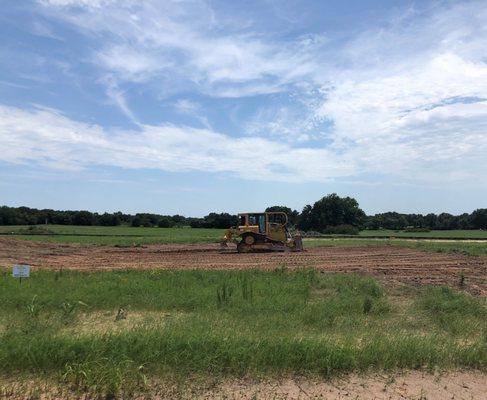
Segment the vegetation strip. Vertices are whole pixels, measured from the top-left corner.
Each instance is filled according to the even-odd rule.
[[[305,238],[310,239],[355,239],[359,240],[378,239],[387,239],[422,240],[434,240],[457,241],[474,241],[483,242],[487,241],[487,236],[483,237],[473,237],[465,236],[461,237],[427,236],[410,236],[402,235],[398,236],[390,235],[365,235],[361,236],[353,235],[306,235]],[[141,234],[98,234],[76,233],[56,233],[34,232],[0,232],[0,235],[7,236],[57,236],[80,237],[102,237],[125,238],[123,237],[132,238],[140,238]]]
[[[11,374],[21,371],[28,373],[43,373],[80,388],[95,387],[102,392],[115,392],[143,386],[146,378],[193,374],[220,376],[272,376],[288,374],[331,376],[354,371],[385,370],[400,368],[450,368],[467,367],[485,370],[487,366],[487,310],[483,300],[445,288],[400,288],[388,293],[376,280],[353,275],[323,274],[307,269],[292,272],[279,268],[274,271],[128,271],[85,273],[70,271],[36,271],[30,279],[21,285],[8,274],[1,276],[0,307],[0,374]]]

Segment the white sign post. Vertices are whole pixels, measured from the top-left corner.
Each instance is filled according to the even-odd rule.
[[[28,278],[30,275],[30,266],[28,265],[14,265],[13,267],[12,276],[15,278],[19,278],[19,282],[21,285],[22,279],[23,278]]]

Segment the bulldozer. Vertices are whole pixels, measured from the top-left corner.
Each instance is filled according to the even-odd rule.
[[[297,252],[303,250],[302,238],[299,232],[293,236],[290,232],[287,226],[289,220],[285,212],[259,212],[257,213],[242,213],[238,214],[238,225],[227,229],[224,236],[221,241],[221,252],[228,252],[228,244],[233,243],[237,245],[237,252],[242,253],[276,251],[293,251]]]

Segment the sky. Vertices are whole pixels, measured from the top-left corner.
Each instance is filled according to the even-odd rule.
[[[271,205],[285,205],[299,210],[330,193],[354,197],[367,214],[389,211],[426,213],[443,211],[458,214],[487,206],[487,1],[458,1],[330,0],[326,1],[124,0],[3,0],[0,12],[0,204],[41,208],[160,213],[199,216],[212,212],[260,211]]]

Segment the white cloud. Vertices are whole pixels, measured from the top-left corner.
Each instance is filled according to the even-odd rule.
[[[55,110],[47,109],[38,109],[27,111],[12,107],[0,106],[0,145],[4,150],[0,155],[0,160],[12,163],[33,163],[54,168],[69,169],[83,169],[98,166],[111,166],[130,169],[150,168],[171,171],[199,171],[232,173],[246,179],[300,181],[304,180],[324,181],[333,177],[348,175],[353,172],[353,163],[343,157],[338,158],[326,149],[293,148],[285,144],[260,138],[234,138],[206,129],[199,129],[169,125],[156,126],[142,125],[138,131],[107,131],[99,126],[73,121]]]
[[[344,178],[372,172],[408,176],[415,182],[428,180],[447,181],[458,179],[470,179],[485,180],[487,143],[485,116],[487,112],[487,102],[481,102],[468,111],[474,123],[483,117],[482,130],[457,131],[455,124],[441,134],[421,134],[364,139],[359,144],[342,148],[336,143],[326,148],[294,147],[282,142],[257,137],[235,138],[210,130],[170,125],[141,125],[139,130],[106,130],[101,127],[71,120],[57,111],[49,109],[36,109],[29,111],[4,106],[0,106],[0,145],[4,150],[0,155],[0,160],[12,163],[32,163],[53,168],[70,169],[84,169],[96,166],[110,166],[131,169],[157,169],[176,172],[197,171],[234,174],[244,179],[298,182],[309,181],[326,181],[333,178]],[[450,122],[450,115],[465,115],[465,105],[452,104],[447,107],[452,113],[446,112]],[[436,118],[439,123],[444,123],[443,110],[435,110],[431,118]]]

